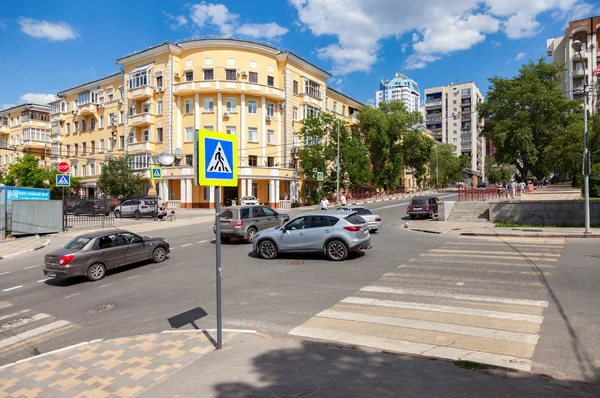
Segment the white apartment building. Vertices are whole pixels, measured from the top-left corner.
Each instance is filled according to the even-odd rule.
[[[598,96],[594,94],[598,91],[598,77],[600,73],[600,53],[598,49],[600,42],[600,37],[597,33],[600,28],[600,15],[576,21],[570,22],[563,36],[547,39],[547,52],[553,61],[562,65],[566,65],[566,70],[560,73],[562,80],[562,90],[568,98],[581,101],[584,99],[584,80],[589,87],[588,106],[592,111],[598,110]],[[576,39],[582,43],[581,56],[572,49],[571,45]]]
[[[484,138],[480,136],[481,128],[478,122],[478,114],[476,110],[476,105],[485,100],[477,86],[472,82],[461,83],[425,89],[425,120],[426,126],[433,134],[434,139],[439,142],[453,144],[456,148],[456,155],[466,154],[471,163],[471,168],[465,171],[472,177],[474,185],[485,175],[484,162],[486,151]]]
[[[405,75],[397,72],[393,79],[380,81],[380,89],[375,93],[376,103],[376,107],[381,101],[389,102],[395,100],[400,100],[404,102],[408,111],[419,111],[420,107],[420,95],[419,88],[416,82]]]

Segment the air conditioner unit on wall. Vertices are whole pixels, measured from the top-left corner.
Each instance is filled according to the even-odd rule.
[[[266,121],[271,121],[272,120],[272,116],[267,115],[266,117]]]
[[[243,70],[239,73],[243,76],[247,76],[248,75],[248,71]]]
[[[223,117],[229,117],[229,112],[224,112],[223,115]]]

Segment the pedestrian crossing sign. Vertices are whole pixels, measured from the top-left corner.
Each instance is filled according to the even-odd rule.
[[[238,136],[206,130],[198,130],[197,147],[197,181],[200,185],[207,186],[231,186],[236,187],[238,184],[237,137]]]
[[[151,167],[151,176],[152,180],[161,180],[162,178],[162,168],[160,167]]]
[[[56,176],[56,186],[59,187],[69,187],[71,186],[70,181],[70,175],[64,174],[59,174],[57,175]]]
[[[324,179],[323,172],[317,172],[317,180],[319,181],[323,181]]]

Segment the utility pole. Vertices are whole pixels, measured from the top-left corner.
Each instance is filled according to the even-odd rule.
[[[340,170],[340,136],[339,125],[339,121],[338,119],[336,124],[337,128],[337,158],[336,165],[337,169],[336,176],[337,181],[336,184],[337,185],[336,192],[336,204],[338,203],[339,199],[340,187],[339,189],[340,177],[339,178]]]

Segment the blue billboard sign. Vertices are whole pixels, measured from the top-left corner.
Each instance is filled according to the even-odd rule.
[[[48,189],[27,188],[21,187],[16,187],[7,186],[3,187],[0,187],[0,191],[3,191],[5,198],[4,197],[5,202],[13,200],[50,200],[50,190]]]

